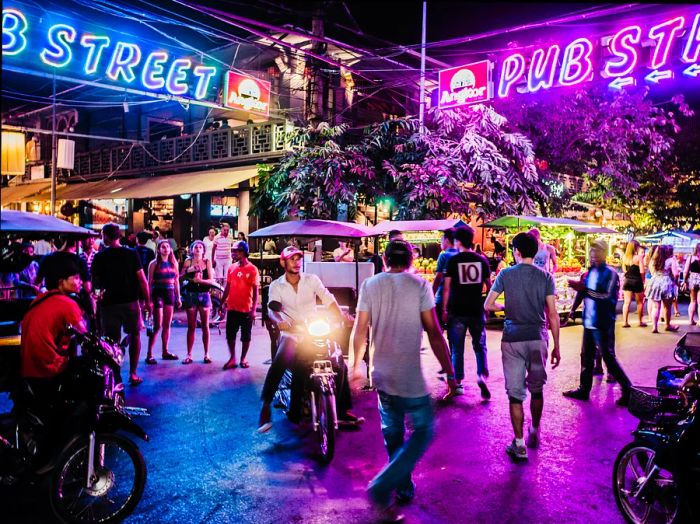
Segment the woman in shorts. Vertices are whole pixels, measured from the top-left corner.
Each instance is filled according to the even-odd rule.
[[[215,283],[211,260],[204,258],[206,248],[204,242],[197,240],[190,245],[188,258],[184,261],[181,273],[183,280],[183,305],[186,310],[188,323],[187,338],[187,355],[182,364],[187,364],[193,363],[192,356],[198,313],[202,330],[202,340],[204,348],[204,364],[212,363],[209,352],[210,342],[210,318],[211,306],[210,289]]]
[[[153,329],[149,335],[148,350],[145,364],[151,365],[158,364],[153,355],[153,349],[157,335],[162,330],[162,360],[178,360],[178,356],[169,352],[168,347],[171,324],[175,306],[181,306],[179,281],[178,276],[178,265],[169,242],[165,239],[160,239],[157,244],[157,252],[156,259],[149,264],[148,271],[148,280],[150,288],[153,314]]]

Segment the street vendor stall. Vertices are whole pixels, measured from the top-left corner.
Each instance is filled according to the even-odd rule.
[[[623,234],[609,228],[572,219],[547,217],[516,215],[508,215],[484,224],[484,228],[501,228],[509,230],[506,240],[507,244],[517,232],[534,227],[540,229],[543,241],[554,246],[557,252],[558,267],[554,274],[557,296],[557,308],[560,314],[568,313],[573,303],[576,293],[569,285],[569,280],[575,280],[580,278],[588,265],[589,245],[591,237],[598,238],[603,237],[608,241],[609,249],[608,263],[620,273],[619,261],[613,257],[613,239],[620,238]]]
[[[690,254],[694,251],[695,247],[700,241],[700,234],[678,231],[666,231],[653,234],[637,237],[636,238],[640,243],[648,245],[671,245],[674,249],[674,253]]]
[[[413,264],[418,275],[431,282],[434,281],[437,258],[441,250],[440,244],[443,233],[446,229],[467,225],[460,219],[437,219],[435,220],[393,221],[384,221],[379,223],[371,229],[371,236],[384,236],[393,230],[401,231],[405,240],[416,247],[420,245],[422,256],[414,260]],[[379,241],[380,252],[384,250],[388,241],[386,238],[382,237]]]

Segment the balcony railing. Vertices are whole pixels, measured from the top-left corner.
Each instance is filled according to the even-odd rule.
[[[280,157],[286,152],[284,121],[270,121],[231,128],[222,128],[195,135],[187,135],[153,142],[143,145],[124,145],[75,154],[75,169],[68,173],[85,178],[98,177],[110,174],[124,175],[192,168],[250,162],[263,158]]]

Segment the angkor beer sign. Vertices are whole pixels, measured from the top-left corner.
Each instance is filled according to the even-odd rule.
[[[223,99],[223,105],[229,108],[269,115],[270,90],[271,86],[270,82],[265,81],[243,75],[230,71],[226,75]]]
[[[492,98],[492,89],[491,74],[492,64],[487,60],[440,71],[439,76],[439,109],[446,109],[453,108],[473,103],[484,102]]]
[[[496,94],[499,98],[505,98],[514,92],[523,93],[533,93],[555,87],[567,87],[600,80],[607,82],[611,89],[618,89],[643,83],[654,86],[665,83],[679,77],[697,79],[700,74],[700,12],[684,14],[653,20],[647,25],[632,24],[621,27],[616,33],[596,39],[581,37],[536,48],[532,51],[508,53],[499,58],[494,67]],[[474,83],[470,90],[460,86],[461,82],[443,83],[443,73],[450,74],[461,69],[471,70],[475,63],[461,68],[453,68],[440,73],[439,107],[454,107],[484,100],[478,93],[485,84]],[[472,77],[467,74],[467,83],[472,84]]]
[[[67,80],[93,82],[97,85],[110,88],[124,87],[139,92],[180,97],[192,100],[215,103],[218,99],[222,73],[217,66],[186,56],[183,52],[161,47],[147,39],[108,30],[103,26],[86,27],[82,22],[75,22],[68,18],[44,11],[35,6],[28,7],[10,6],[6,1],[2,11],[2,55],[3,69],[14,68],[30,74],[56,74]]]

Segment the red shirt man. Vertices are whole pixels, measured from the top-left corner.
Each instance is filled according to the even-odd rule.
[[[240,328],[242,346],[240,367],[245,368],[249,367],[246,357],[250,345],[252,326],[257,306],[259,279],[259,273],[256,267],[248,261],[249,248],[245,241],[239,241],[235,248],[239,261],[228,269],[226,284],[223,297],[227,310],[226,335],[230,356],[223,369],[232,369],[238,367],[235,356],[235,345],[237,332]]]
[[[66,370],[69,358],[67,351],[68,334],[65,326],[69,324],[83,331],[83,318],[81,308],[66,294],[79,292],[82,286],[79,267],[70,260],[49,255],[42,262],[42,272],[45,276],[46,286],[50,291],[37,297],[32,303],[22,322],[20,358],[21,374],[22,378],[52,378]]]

